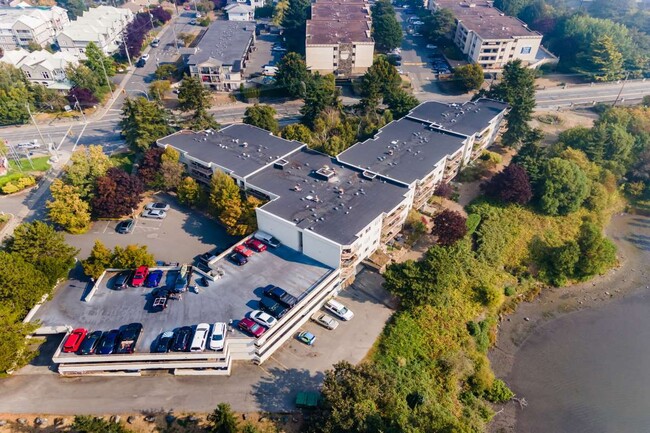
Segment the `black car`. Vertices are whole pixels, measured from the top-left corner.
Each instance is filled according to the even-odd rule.
[[[136,344],[143,329],[143,325],[140,323],[134,323],[127,325],[123,328],[118,337],[115,349],[115,353],[125,354],[126,353],[134,353]]]
[[[155,353],[167,353],[170,349],[171,346],[174,339],[174,331],[167,331],[161,334],[153,351]]]
[[[297,298],[292,295],[288,293],[283,289],[277,286],[269,285],[264,288],[264,295],[265,295],[277,301],[288,308],[292,308],[298,302]]]
[[[101,355],[108,355],[113,353],[117,340],[119,334],[119,330],[113,329],[103,334],[101,339],[96,349],[95,353]]]
[[[261,309],[274,317],[279,320],[281,318],[289,311],[289,309],[270,297],[264,296],[259,301]]]
[[[130,233],[133,229],[135,223],[133,219],[127,219],[122,221],[120,221],[117,225],[116,227],[116,231],[121,234],[126,234]]]
[[[88,333],[84,339],[80,347],[79,346],[78,354],[83,355],[89,355],[94,354],[104,332],[100,331],[93,331],[92,333]]]
[[[136,67],[141,68],[145,66],[147,61],[142,58],[141,58],[137,61],[136,66]]]
[[[128,283],[130,279],[131,275],[131,271],[123,271],[116,276],[113,283],[113,289],[116,290],[120,290],[124,289],[128,287]]]
[[[234,253],[229,255],[229,259],[235,264],[239,266],[242,266],[248,263],[248,259],[243,255],[239,253]]]
[[[155,312],[164,311],[162,310],[166,309],[169,298],[170,292],[166,289],[156,289],[152,294],[153,298],[152,309]]]
[[[173,341],[171,348],[172,351],[179,352],[189,351],[190,346],[193,333],[192,328],[188,326],[185,326],[180,328],[176,331],[174,336]]]

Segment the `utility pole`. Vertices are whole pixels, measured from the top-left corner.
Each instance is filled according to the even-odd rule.
[[[111,98],[114,98],[114,95],[111,83],[109,80],[103,59],[101,59],[101,62],[102,68],[107,85],[111,94]]]
[[[43,144],[46,145],[46,142],[35,119],[32,114],[30,108],[29,103],[26,103],[26,107],[29,115],[36,128],[39,135]],[[33,170],[34,168],[31,158],[29,154],[29,149],[26,153],[27,158],[32,168]]]
[[[133,66],[129,52],[128,48],[127,39],[126,29],[124,29],[122,33],[123,42],[127,59],[131,68],[133,67]]]
[[[612,107],[615,107],[623,91],[625,85],[628,79],[630,71],[626,71],[625,79],[623,81],[621,87],[613,104]]]
[[[76,95],[73,94],[74,97],[76,102],[77,107],[82,115],[83,119],[84,119],[84,123],[88,123],[87,119],[83,111]]]

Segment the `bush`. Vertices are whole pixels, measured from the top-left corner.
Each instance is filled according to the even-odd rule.
[[[505,383],[500,379],[495,379],[492,384],[491,388],[485,392],[485,398],[491,402],[496,403],[504,403],[508,401],[514,397],[514,394]]]
[[[6,183],[2,188],[2,192],[5,194],[11,194],[25,189],[31,186],[33,186],[36,182],[35,178],[31,176],[23,176],[16,180]]]
[[[480,304],[489,308],[492,308],[499,305],[502,301],[502,297],[499,290],[492,286],[477,286],[474,290],[477,300]]]
[[[244,87],[243,82],[240,86],[240,90],[242,97],[245,101],[245,102],[249,102],[251,100],[255,100],[259,99],[261,93],[259,88],[257,87]]]
[[[470,234],[470,235],[474,233],[478,227],[481,221],[481,216],[477,214],[469,214],[466,222],[468,234]]]
[[[507,297],[514,296],[516,293],[516,288],[511,286],[507,286],[504,288],[504,292],[505,296],[509,296]]]

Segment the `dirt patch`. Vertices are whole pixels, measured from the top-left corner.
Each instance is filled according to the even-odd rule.
[[[581,126],[591,128],[599,115],[590,110],[583,109],[577,110],[562,110],[536,109],[533,115],[533,119],[530,123],[531,127],[541,129],[544,133],[543,144],[548,145],[555,143],[558,137],[561,132],[574,127]],[[557,117],[558,121],[551,124],[539,120],[540,116],[544,119],[547,117]]]

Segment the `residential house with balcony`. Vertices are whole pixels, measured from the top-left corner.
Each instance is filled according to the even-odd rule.
[[[68,15],[66,10],[58,6],[46,7],[28,5],[23,2],[14,6],[0,7],[0,48],[4,50],[12,50],[18,48],[27,48],[31,43],[44,47],[53,43],[56,37],[69,23]]]
[[[0,58],[0,62],[9,63],[22,71],[28,80],[34,84],[39,84],[52,89],[65,91],[71,89],[71,84],[67,79],[65,71],[68,66],[78,64],[78,59],[69,53],[60,52],[52,53],[44,50],[31,52],[23,49],[4,51],[4,56]]]

